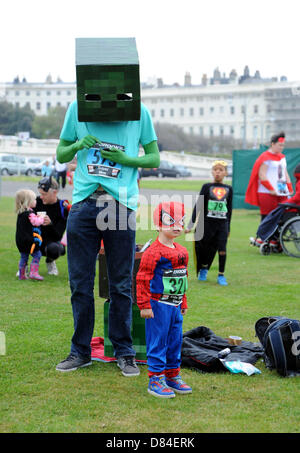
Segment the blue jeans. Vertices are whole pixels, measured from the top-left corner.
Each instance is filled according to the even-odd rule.
[[[135,356],[135,352],[132,346],[131,328],[132,314],[132,300],[131,296],[132,276],[135,254],[135,212],[128,209],[114,200],[105,203],[98,200],[88,198],[73,205],[70,211],[67,222],[68,254],[68,264],[72,306],[74,322],[74,332],[71,345],[71,353],[81,356],[90,357],[91,353],[90,345],[93,333],[95,316],[94,311],[94,286],[96,263],[101,241],[103,239],[105,250],[109,283],[110,304],[109,315],[109,336],[114,348],[115,357],[128,356]],[[103,225],[108,218],[112,223],[108,226]],[[131,229],[126,225],[130,219]]]

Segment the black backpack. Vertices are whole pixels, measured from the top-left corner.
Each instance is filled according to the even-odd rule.
[[[278,317],[265,317],[261,318],[256,322],[255,327],[256,335],[259,339],[264,349],[264,361],[266,366],[271,369],[276,369],[279,374],[284,377],[300,376],[300,321],[298,320],[276,316]]]

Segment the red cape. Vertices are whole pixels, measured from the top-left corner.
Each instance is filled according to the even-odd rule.
[[[262,163],[268,160],[280,160],[285,157],[283,153],[275,154],[267,150],[260,155],[255,162],[251,173],[248,185],[246,192],[245,199],[246,202],[252,205],[259,206],[257,193],[258,189],[259,179],[258,175],[260,167]]]

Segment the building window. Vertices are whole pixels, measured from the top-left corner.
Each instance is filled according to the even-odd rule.
[[[246,110],[244,105],[242,105],[241,108],[241,113],[244,114]]]
[[[30,108],[30,102],[26,102],[25,106],[28,108]]]
[[[47,102],[47,112],[51,107],[51,103],[49,102]]]
[[[235,108],[236,107],[232,106],[230,108],[230,113],[233,115],[235,112]]]
[[[224,112],[224,106],[220,106],[219,110],[220,114],[223,114]]]
[[[46,94],[48,96],[52,95],[51,94],[51,91],[47,91]]]
[[[19,94],[19,91],[15,91],[15,96],[19,96],[20,92]]]
[[[160,116],[163,117],[164,117],[164,109],[161,109],[160,112]]]
[[[213,114],[214,112],[214,107],[210,107],[210,114]]]
[[[38,102],[36,104],[36,110],[40,110],[41,108],[41,104],[42,103]]]
[[[70,96],[71,95],[71,91],[67,91],[67,95]]]
[[[37,96],[40,96],[40,92],[38,90],[36,93]]]
[[[154,119],[155,115],[155,110],[152,110],[151,113],[151,114]]]
[[[269,103],[267,106],[267,113],[271,113],[272,111],[272,107]]]
[[[214,134],[214,131],[213,126],[210,126],[209,131],[211,138]]]
[[[59,96],[62,94],[60,93],[62,92],[58,91],[55,93]]]
[[[220,135],[223,136],[224,134],[224,127],[222,126],[220,126]]]
[[[60,107],[62,105],[60,104],[62,103],[58,102],[57,101],[56,106]]]
[[[174,115],[174,110],[172,107],[170,110],[170,116],[173,117]]]
[[[26,91],[26,96],[30,96],[30,91]]]
[[[194,114],[194,108],[191,107],[190,110],[190,116],[193,116]]]
[[[259,110],[258,105],[254,105],[254,112],[255,114],[258,113]]]
[[[202,107],[200,107],[199,111],[199,115],[202,116],[204,115],[204,108]]]
[[[234,135],[234,127],[232,126],[230,126],[230,134],[233,135]]]
[[[184,108],[180,108],[180,116],[184,116]]]
[[[193,134],[194,132],[193,127],[190,127],[189,130],[190,134]]]
[[[199,133],[202,137],[203,135],[203,128],[201,125],[199,128]]]

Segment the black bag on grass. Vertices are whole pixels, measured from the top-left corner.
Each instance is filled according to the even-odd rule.
[[[284,377],[300,376],[300,321],[293,319],[277,316],[279,317],[265,317],[261,318],[256,322],[255,327],[256,334],[260,341],[264,349],[264,361],[267,368],[272,369],[276,369],[279,374]]]

